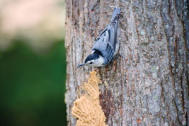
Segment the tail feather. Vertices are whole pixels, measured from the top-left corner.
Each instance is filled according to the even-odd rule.
[[[113,14],[112,15],[111,22],[113,22],[117,19],[119,18],[120,12],[120,8],[114,8]]]

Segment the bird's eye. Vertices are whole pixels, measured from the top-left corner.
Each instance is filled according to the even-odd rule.
[[[91,62],[88,64],[92,64],[92,62]]]

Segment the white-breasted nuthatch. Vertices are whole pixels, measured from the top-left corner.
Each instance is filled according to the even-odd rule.
[[[88,55],[83,64],[78,65],[78,67],[85,66],[83,65],[99,67],[104,66],[108,64],[112,61],[114,57],[117,53],[119,49],[119,43],[117,39],[118,33],[118,27],[120,12],[120,8],[114,8],[114,9],[111,20],[110,25],[109,23],[106,27],[99,35],[95,40],[95,42],[92,49],[92,53],[89,55]]]

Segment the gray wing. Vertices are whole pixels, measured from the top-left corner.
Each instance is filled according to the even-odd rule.
[[[97,50],[101,52],[101,53],[105,59],[106,64],[110,62],[113,58],[115,50],[116,46],[115,48],[117,41],[117,24],[118,26],[117,22],[118,24],[117,20],[116,22],[113,22],[106,27],[103,31],[97,38],[95,41],[95,43],[93,47],[93,50]]]
[[[95,43],[93,47],[93,50],[98,50],[102,55],[105,59],[105,64],[107,64],[112,60],[116,49],[117,39],[117,35],[118,23],[120,12],[120,8],[114,8],[114,10],[112,16],[111,22],[103,31],[97,38],[95,41]]]

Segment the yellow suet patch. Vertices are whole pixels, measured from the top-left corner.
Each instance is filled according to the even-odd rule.
[[[76,125],[77,126],[106,126],[105,121],[106,119],[103,111],[100,105],[99,98],[100,91],[99,90],[99,86],[98,86],[101,81],[100,80],[97,76],[95,71],[94,71],[90,73],[90,76],[87,83],[84,83],[82,86],[82,88],[86,93],[79,98],[75,100],[72,110],[73,117],[74,116],[78,119]]]

